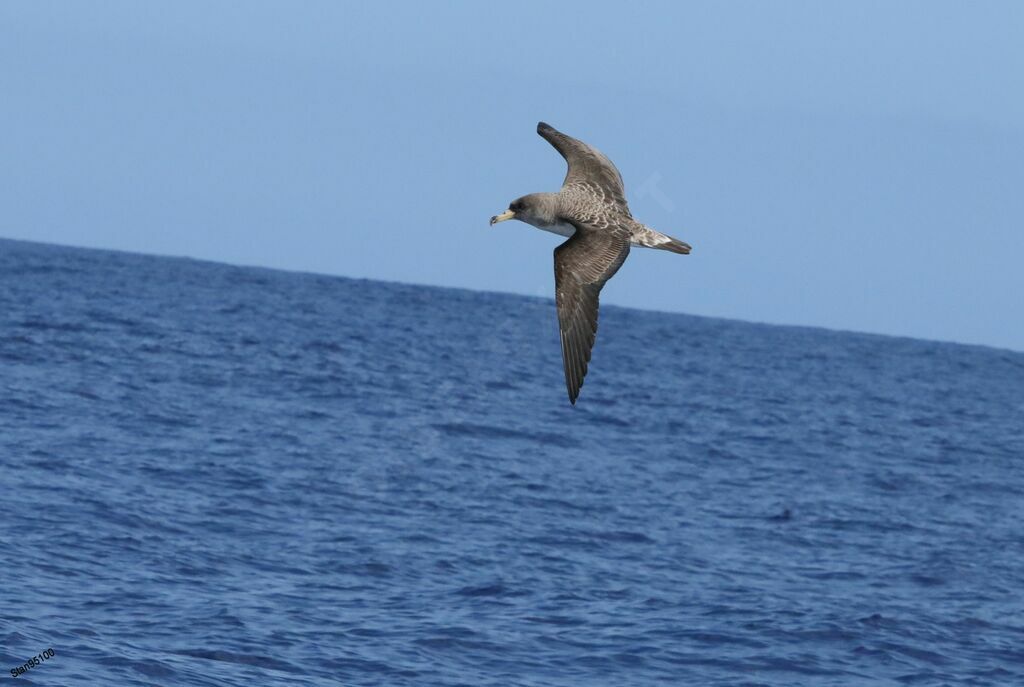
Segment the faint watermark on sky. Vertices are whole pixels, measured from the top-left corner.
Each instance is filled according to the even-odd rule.
[[[659,172],[655,171],[646,178],[634,191],[633,196],[638,199],[650,197],[666,212],[674,212],[676,208],[674,201],[662,190],[661,186],[662,176]]]

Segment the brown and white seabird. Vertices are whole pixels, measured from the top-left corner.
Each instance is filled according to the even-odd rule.
[[[542,121],[536,129],[568,162],[568,170],[560,191],[556,193],[534,193],[513,200],[508,209],[490,220],[491,225],[510,219],[518,219],[543,230],[570,237],[554,250],[556,296],[565,378],[570,401],[574,406],[586,373],[596,335],[600,289],[622,266],[632,245],[660,249],[682,254],[690,253],[691,245],[656,231],[634,220],[628,207],[621,175],[611,161],[594,147],[560,132]]]

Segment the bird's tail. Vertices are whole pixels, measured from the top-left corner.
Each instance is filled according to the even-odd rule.
[[[685,242],[659,232],[645,225],[637,223],[634,228],[631,239],[631,243],[635,245],[664,250],[680,254],[689,254],[691,251],[691,246]]]

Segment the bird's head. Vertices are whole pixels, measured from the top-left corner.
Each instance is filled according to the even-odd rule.
[[[491,218],[490,225],[512,219],[516,219],[538,227],[549,226],[557,222],[557,218],[555,213],[556,205],[553,198],[554,194],[535,193],[521,197],[511,202],[507,210]]]

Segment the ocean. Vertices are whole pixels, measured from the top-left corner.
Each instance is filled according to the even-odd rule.
[[[773,326],[604,306],[591,369],[575,409],[566,400],[553,301],[4,240],[0,242],[0,544],[0,671],[20,685],[377,685],[508,686],[745,685],[1024,685],[1024,354],[997,349],[808,328]]]

